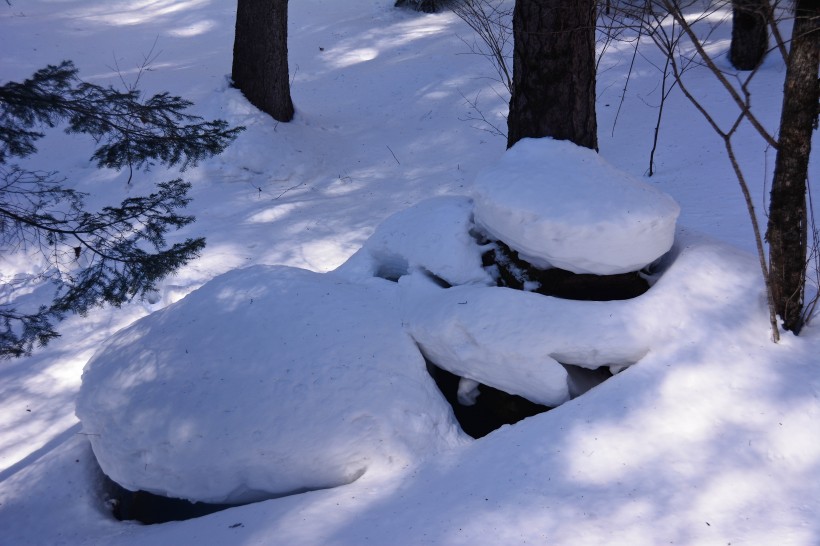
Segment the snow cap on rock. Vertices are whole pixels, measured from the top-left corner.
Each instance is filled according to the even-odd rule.
[[[544,138],[521,140],[505,153],[497,164],[479,175],[474,186],[475,223],[490,236],[502,241],[520,254],[522,258],[539,267],[557,267],[577,273],[608,275],[640,270],[667,252],[673,244],[679,207],[669,195],[612,166],[594,151],[569,142]]]
[[[417,270],[428,272],[451,285],[472,284],[493,284],[493,280],[483,268],[481,255],[483,250],[471,233],[473,226],[472,216],[473,208],[471,199],[464,196],[441,196],[427,199],[394,214],[383,221],[359,251],[335,271],[347,279],[357,281],[374,276],[395,279]]]

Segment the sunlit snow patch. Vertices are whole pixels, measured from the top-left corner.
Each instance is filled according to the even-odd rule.
[[[367,285],[353,285],[331,274],[323,275],[293,268],[257,266],[225,273],[170,307],[149,316],[115,335],[86,366],[76,410],[104,473],[126,488],[210,503],[243,503],[288,493],[342,485],[379,468],[399,468],[431,452],[454,444],[461,438],[449,408],[427,376],[424,360],[402,326],[389,294],[397,285],[376,279]]]
[[[522,258],[539,267],[558,267],[572,272],[611,275],[640,270],[667,252],[673,244],[679,207],[672,198],[659,190],[613,167],[595,152],[568,142],[545,139],[522,139],[505,153],[496,165],[480,174],[474,185],[475,223],[494,238],[502,241],[519,253]]]

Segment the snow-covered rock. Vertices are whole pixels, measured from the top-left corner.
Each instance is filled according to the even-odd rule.
[[[443,289],[419,286],[423,281],[417,277],[404,279],[400,283],[404,291],[405,325],[427,357],[438,366],[450,372],[547,406],[557,406],[570,399],[570,385],[567,371],[560,363],[571,364],[591,368],[614,365],[627,366],[639,361],[651,349],[650,333],[635,325],[637,305],[629,301],[594,302],[566,300],[507,288],[466,286]]]
[[[230,272],[213,280],[179,302],[145,318],[113,336],[86,366],[76,410],[104,473],[126,488],[205,502],[238,503],[303,490],[339,486],[384,466],[399,467],[462,440],[451,412],[426,371],[423,357],[402,327],[391,297],[397,285],[379,280],[355,286],[332,274],[319,274],[293,268],[258,266]]]
[[[419,274],[402,278],[399,283],[405,326],[426,356],[438,366],[452,373],[549,406],[556,406],[566,401],[577,387],[561,363],[592,369],[604,367],[619,371],[672,344],[681,343],[681,333],[709,326],[712,320],[710,314],[718,302],[731,302],[736,311],[736,321],[762,316],[763,301],[744,302],[737,294],[754,289],[759,280],[751,267],[731,247],[680,231],[677,242],[660,263],[657,280],[647,293],[629,300],[599,302],[566,300],[534,293],[498,287],[464,286],[442,289]],[[743,279],[743,286],[733,286],[737,279]]]
[[[680,208],[671,197],[657,189],[610,165],[595,152],[569,142],[544,139],[522,139],[505,153],[498,163],[478,176],[474,187],[475,223],[492,237],[502,241],[520,254],[522,258],[539,267],[557,267],[578,273],[608,275],[640,270],[667,252],[672,246]]]
[[[373,276],[395,279],[417,270],[430,273],[452,285],[471,284],[492,284],[493,280],[482,267],[481,255],[482,249],[471,234],[474,227],[472,216],[473,208],[471,199],[463,196],[447,196],[428,199],[388,217],[365,242],[362,248],[336,271],[348,278],[359,280]]]

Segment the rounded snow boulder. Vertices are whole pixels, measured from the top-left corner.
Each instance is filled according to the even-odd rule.
[[[490,236],[504,242],[524,259],[538,267],[556,267],[577,273],[612,275],[640,270],[666,253],[673,245],[679,206],[670,196],[609,164],[594,151],[569,142],[544,138],[521,140],[505,153],[498,163],[478,176],[474,188],[474,216],[476,225]]]
[[[379,468],[404,466],[421,457],[462,441],[449,407],[426,372],[423,358],[403,327],[390,295],[396,285],[382,281],[359,285],[348,283],[336,276],[283,267],[255,266],[221,275],[174,305],[144,318],[113,336],[86,366],[76,411],[103,471],[124,488],[212,503],[243,503],[285,494],[342,485]]]
[[[493,280],[482,265],[482,248],[472,234],[474,226],[472,218],[473,210],[472,199],[462,196],[440,196],[424,200],[387,218],[364,243],[363,247],[335,272],[353,280],[362,280],[374,276],[393,279],[419,271],[428,273],[451,285],[474,284],[492,284]]]

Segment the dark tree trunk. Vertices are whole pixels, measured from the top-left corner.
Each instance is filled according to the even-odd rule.
[[[253,105],[272,116],[276,121],[287,122],[293,118],[294,110],[290,94],[288,63],[287,34],[287,0],[238,0],[232,72],[233,83]]]
[[[734,67],[740,70],[752,70],[758,66],[763,59],[768,48],[768,36],[767,27],[768,17],[767,0],[732,0],[733,16],[731,45],[730,50],[730,61]]]
[[[438,4],[436,0],[396,0],[394,7],[410,7],[415,10],[427,13],[435,13],[438,9]]]
[[[786,75],[774,177],[771,193],[767,239],[769,243],[770,278],[776,311],[783,321],[786,329],[798,333],[802,326],[802,310],[806,275],[807,225],[806,188],[812,133],[817,122],[820,87],[818,83],[818,69],[820,65],[820,2],[816,0],[798,0]]]
[[[569,140],[579,145],[597,150],[597,125],[595,109],[595,0],[516,0],[513,19],[514,48],[513,81],[508,120],[508,148],[522,138],[533,137],[552,137],[559,140]]]

